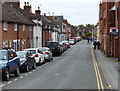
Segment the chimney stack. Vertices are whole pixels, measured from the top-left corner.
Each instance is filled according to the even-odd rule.
[[[37,8],[39,9],[35,11],[35,13],[36,15],[40,15],[41,13],[40,7]]]
[[[29,6],[29,2],[24,2],[25,6],[24,5],[24,10],[28,11],[28,12],[32,13],[32,8],[30,4]]]

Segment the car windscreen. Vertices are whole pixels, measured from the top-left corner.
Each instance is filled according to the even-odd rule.
[[[21,58],[25,58],[26,56],[26,52],[17,52],[18,57]]]
[[[7,52],[5,51],[0,51],[0,60],[7,60]]]
[[[36,50],[29,50],[28,51],[32,53],[30,54],[36,54]]]
[[[47,46],[58,46],[58,42],[47,42]]]

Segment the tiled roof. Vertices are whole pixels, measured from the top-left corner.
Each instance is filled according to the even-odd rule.
[[[28,18],[16,9],[15,7],[8,3],[2,3],[2,21],[9,22],[17,23],[24,24],[28,24],[33,25],[34,23]]]

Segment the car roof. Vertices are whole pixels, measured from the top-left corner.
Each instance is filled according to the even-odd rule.
[[[59,42],[57,41],[46,41],[49,42]]]
[[[23,49],[26,50],[38,50],[40,48],[30,48],[28,49]]]
[[[19,52],[29,52],[24,50],[22,51],[16,51]]]
[[[50,49],[47,47],[40,47],[42,50],[42,48],[46,49]]]

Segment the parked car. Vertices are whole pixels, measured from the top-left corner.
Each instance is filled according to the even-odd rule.
[[[76,37],[76,41],[78,42],[81,41],[81,37]]]
[[[75,43],[75,40],[73,39],[69,39],[69,43],[72,45],[76,44]]]
[[[0,72],[2,73],[1,76],[2,74],[2,79],[8,81],[10,77],[10,74],[14,74],[17,78],[19,75],[19,70],[20,60],[17,55],[15,51],[11,49],[3,49],[5,50],[0,50]]]
[[[62,43],[66,43],[67,44],[67,48],[70,48],[71,46],[69,42],[70,41],[65,40],[67,41],[62,41]]]
[[[36,64],[40,65],[45,62],[44,58],[44,54],[42,54],[39,50],[39,48],[31,48],[29,49],[24,49],[24,51],[28,51],[31,52],[33,57],[35,57]]]
[[[46,47],[50,48],[51,52],[52,50],[53,55],[58,55],[59,57],[62,53],[62,49],[61,46],[60,46],[58,41],[49,41],[46,43]]]
[[[65,47],[61,41],[59,44],[60,48],[61,46],[62,54],[65,50]]]
[[[69,39],[74,39],[74,43],[77,43],[76,37],[72,37]]]
[[[44,54],[45,61],[49,61],[53,60],[53,55],[49,48],[47,47],[42,47],[38,49]]]
[[[29,51],[18,51],[17,54],[20,59],[20,69],[21,71],[24,70],[28,72],[29,70],[33,68],[34,70],[36,67],[35,59]]]

